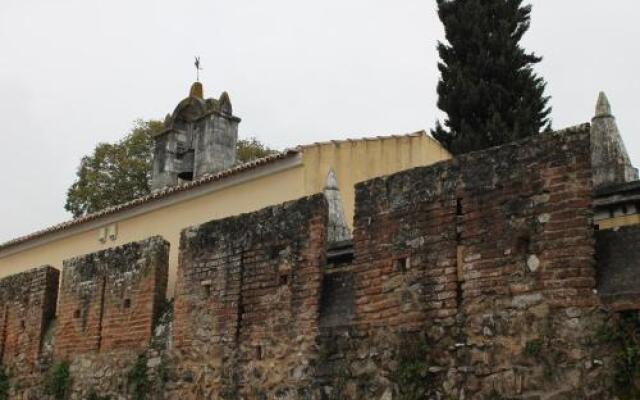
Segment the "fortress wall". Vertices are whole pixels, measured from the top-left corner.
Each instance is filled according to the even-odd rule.
[[[313,363],[318,324],[322,277],[326,243],[327,205],[323,195],[316,195],[252,213],[215,221],[185,230],[182,234],[174,316],[173,341],[175,352],[172,363],[178,371],[174,373],[178,380],[171,394],[177,398],[196,393],[195,398],[224,398],[235,395],[247,398],[304,398],[303,392],[313,391]]]
[[[575,399],[603,398],[605,370],[591,367],[593,359],[603,359],[595,332],[605,319],[598,311],[599,300],[595,293],[595,265],[592,220],[589,128],[585,126],[562,132],[537,136],[525,141],[472,153],[430,167],[414,169],[357,185],[354,239],[355,310],[353,332],[328,332],[324,343],[333,343],[331,352],[344,360],[332,370],[345,369],[354,382],[343,387],[342,398],[382,398],[388,394],[413,390],[398,384],[411,372],[418,373],[414,381],[423,379],[429,396],[482,399],[496,392],[509,398],[527,398],[535,393],[556,391]]]
[[[37,371],[43,335],[55,315],[58,286],[59,271],[50,267],[45,266],[7,277],[0,281],[0,365],[9,373],[16,376],[27,374]]]
[[[133,398],[129,375],[140,354],[151,383],[145,389],[153,399],[364,399],[386,400],[411,398],[518,399],[610,399],[617,349],[599,334],[610,328],[596,288],[589,126],[583,126],[469,154],[431,166],[412,169],[357,185],[352,261],[348,243],[327,248],[328,207],[322,194],[188,228],[182,232],[173,319],[168,311],[159,319],[167,283],[168,243],[157,237],[65,261],[53,350],[57,361],[68,359],[73,380],[70,399],[86,399],[91,393],[116,398]],[[3,366],[38,360],[44,327],[55,311],[58,272],[46,267],[0,281],[0,300],[11,307],[0,308],[0,348]],[[609,239],[599,232],[600,290],[607,295],[635,287],[632,265],[618,264],[620,252],[627,252],[638,232],[630,228]],[[11,388],[25,399],[48,399],[33,385],[35,389]],[[25,349],[28,357],[13,357],[16,348]],[[23,333],[18,315],[24,315],[28,335]]]

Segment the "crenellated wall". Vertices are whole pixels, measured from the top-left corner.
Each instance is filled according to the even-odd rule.
[[[17,375],[29,374],[37,371],[41,352],[41,347],[45,331],[54,318],[58,291],[58,282],[59,272],[55,269],[45,266],[5,278],[0,281],[0,363],[10,374]]]
[[[312,362],[318,330],[319,302],[326,245],[327,203],[321,194],[253,213],[216,221],[186,230],[182,233],[180,260],[174,315],[173,344],[176,350],[171,364],[178,365],[179,386],[170,394],[178,399],[196,392],[196,398],[223,398],[228,395],[244,398],[274,398],[278,396],[295,396],[314,389]]]
[[[403,363],[415,366],[417,361],[402,351],[408,345],[427,348],[419,360],[428,398],[487,398],[495,392],[508,398],[529,398],[537,393],[557,393],[572,399],[603,398],[605,370],[586,366],[605,356],[597,345],[596,328],[604,323],[604,315],[598,312],[599,299],[595,294],[595,269],[592,218],[589,126],[584,126],[458,157],[428,168],[418,168],[357,185],[353,278],[356,283],[354,324],[348,338],[340,331],[328,332],[326,340],[340,345],[332,351],[343,356],[342,367],[359,383],[346,388],[340,398],[379,398],[402,389],[391,382]],[[369,361],[363,366],[363,351]]]
[[[143,350],[151,338],[153,324],[159,313],[165,298],[168,268],[168,243],[157,236],[146,240],[65,261],[61,289],[55,352],[57,358],[63,359],[68,357],[91,352],[106,352],[123,349],[130,350]]]
[[[216,220],[182,231],[174,307],[164,307],[167,281],[168,243],[157,237],[65,261],[53,341],[44,340],[44,331],[55,312],[58,271],[46,268],[0,280],[0,358],[5,369],[18,371],[21,365],[42,367],[28,372],[44,378],[43,348],[53,348],[54,362],[68,360],[72,379],[68,398],[83,400],[91,395],[130,399],[140,386],[149,399],[294,399],[317,400],[346,399],[541,399],[614,399],[613,376],[619,366],[614,358],[619,348],[600,333],[611,329],[608,296],[635,290],[634,265],[621,264],[619,254],[636,251],[630,241],[638,235],[635,229],[598,234],[598,248],[593,227],[591,141],[590,129],[587,125],[465,155],[428,167],[414,169],[357,184],[353,242],[328,242],[329,212],[325,196],[319,194],[247,214]],[[13,399],[47,399],[37,379],[21,384],[17,375],[11,377]],[[600,266],[596,277],[596,247]]]

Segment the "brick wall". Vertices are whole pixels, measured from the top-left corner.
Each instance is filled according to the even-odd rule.
[[[177,375],[183,380],[173,396],[197,393],[198,398],[218,398],[238,393],[249,398],[272,398],[276,396],[293,396],[312,389],[312,366],[317,329],[322,276],[321,268],[324,263],[327,219],[327,206],[322,194],[252,213],[211,222],[182,232],[177,284],[173,338],[179,365]]]
[[[418,168],[357,185],[354,242],[355,313],[354,318],[355,337],[364,338],[332,351],[339,353],[353,353],[344,360],[351,376],[358,377],[361,368],[353,358],[375,353],[370,359],[376,366],[343,398],[371,398],[402,389],[388,383],[402,361],[402,349],[408,342],[425,343],[429,350],[421,360],[428,371],[427,392],[433,396],[465,396],[479,399],[496,392],[503,396],[522,398],[539,391],[556,390],[572,398],[597,398],[602,374],[584,368],[598,346],[587,347],[583,343],[593,339],[594,326],[602,320],[596,309],[600,301],[594,293],[595,279],[592,218],[589,126],[583,126],[565,131],[542,135],[496,148],[468,154],[430,167]],[[553,365],[553,382],[547,382],[548,365]],[[531,347],[541,353],[530,354]]]
[[[0,282],[0,364],[14,375],[18,375],[33,372],[38,364],[40,353],[40,348],[45,330],[55,315],[59,273],[56,269],[46,266],[4,278]]]
[[[145,240],[64,261],[64,266],[57,325],[55,352],[57,358],[67,358],[91,352],[108,352],[112,350],[143,350],[151,336],[154,319],[163,305],[167,282],[169,244],[158,237]]]
[[[353,253],[347,243],[327,249],[328,206],[322,194],[186,229],[182,231],[173,325],[168,312],[152,347],[147,347],[166,291],[168,244],[158,237],[65,261],[55,337],[55,355],[72,360],[73,398],[87,398],[93,389],[100,395],[126,396],[128,371],[139,353],[147,353],[155,397],[190,399],[214,398],[273,399],[326,399],[461,398],[474,400],[499,399],[610,399],[611,375],[617,365],[611,359],[618,351],[597,334],[609,327],[596,290],[595,243],[592,224],[590,138],[587,125],[469,154],[433,166],[418,168],[359,184],[356,189]],[[0,281],[0,355],[4,364],[26,359],[37,360],[43,328],[54,312],[58,272],[47,268]],[[630,244],[639,236],[637,228],[626,228],[619,232],[598,232],[599,290],[605,296],[635,289],[634,266],[626,261],[636,253]]]
[[[630,310],[640,310],[640,277],[639,270],[640,248],[638,244],[640,240],[640,226],[634,225],[611,230],[598,231],[596,235],[598,266],[598,291],[605,304],[612,309],[617,311]]]

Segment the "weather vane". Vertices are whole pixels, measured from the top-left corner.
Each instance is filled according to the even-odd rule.
[[[195,56],[195,60],[194,64],[196,68],[197,80],[198,83],[199,81],[199,72],[202,70],[200,62],[200,58],[199,56]]]

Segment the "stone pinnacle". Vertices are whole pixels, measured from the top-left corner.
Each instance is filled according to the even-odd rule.
[[[324,190],[339,190],[337,179],[335,172],[332,168],[330,170],[326,178],[325,186]]]
[[[596,118],[607,117],[612,117],[612,113],[610,104],[608,98],[604,92],[600,92],[597,103],[595,116]]]

